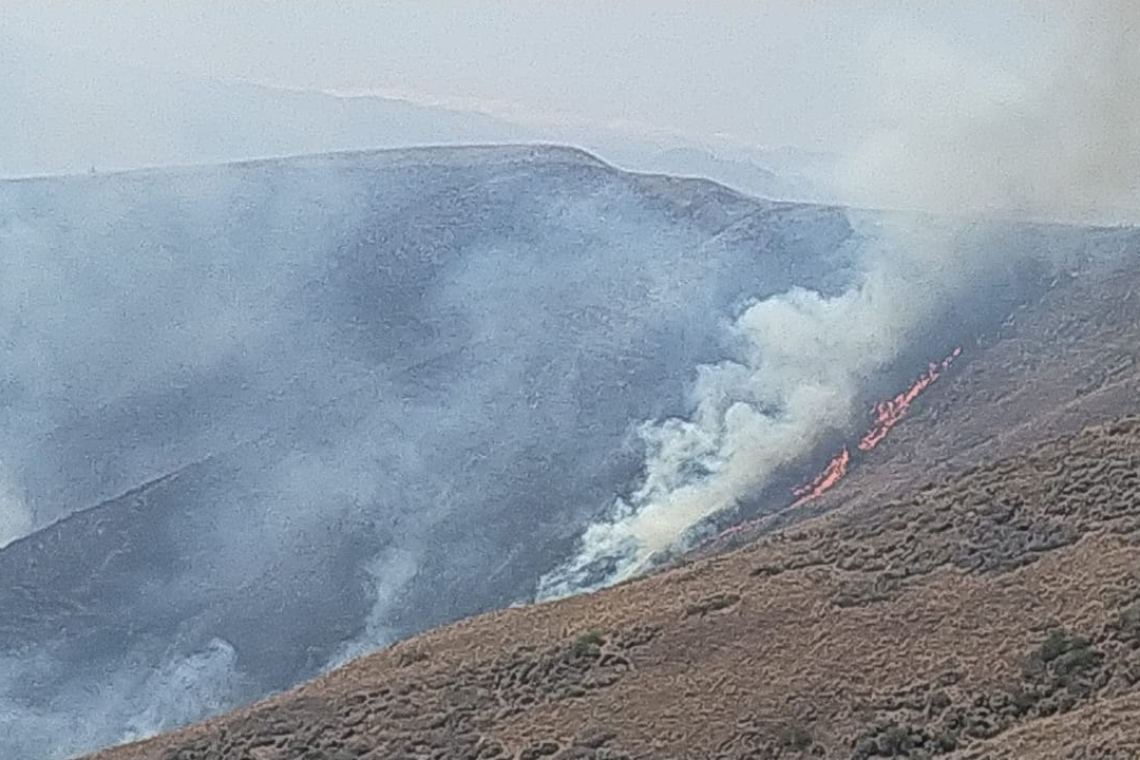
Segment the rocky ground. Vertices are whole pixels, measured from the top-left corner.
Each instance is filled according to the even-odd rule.
[[[1059,281],[1044,299],[1015,313],[999,333],[971,347],[867,462],[819,502],[756,523],[747,535],[709,547],[669,570],[588,596],[493,613],[435,630],[359,661],[295,690],[197,726],[93,756],[101,760],[340,760],[394,758],[547,758],[865,758],[886,757],[1123,759],[1140,756],[1140,336],[1140,294],[1135,277],[1078,277]]]

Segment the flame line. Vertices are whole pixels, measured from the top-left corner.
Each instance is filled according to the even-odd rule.
[[[905,418],[915,400],[945,373],[962,353],[962,347],[957,347],[942,362],[929,364],[926,372],[917,379],[908,389],[892,398],[872,405],[873,425],[859,440],[856,448],[862,452],[870,452],[886,438],[893,427]],[[843,479],[852,463],[852,453],[845,444],[840,453],[831,459],[825,468],[813,479],[792,489],[792,495],[798,497],[788,508],[795,508],[817,499],[833,488]],[[745,529],[757,521],[751,520],[727,529],[713,538],[711,542],[721,540]]]
[[[794,508],[817,498],[837,484],[846,475],[851,459],[849,448],[844,446],[841,453],[832,459],[824,470],[810,482],[793,489],[793,495],[801,497],[790,506]]]

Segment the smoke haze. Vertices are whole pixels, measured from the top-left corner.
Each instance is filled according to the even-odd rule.
[[[955,219],[754,200],[705,183],[631,177],[570,148],[510,148],[354,154],[203,169],[0,183],[0,578],[0,605],[28,626],[0,628],[0,755],[44,760],[163,730],[273,691],[426,627],[509,603],[586,591],[638,573],[663,552],[688,545],[711,520],[758,501],[785,472],[855,425],[868,392],[889,391],[901,357],[928,350],[931,359],[1001,318],[1054,269],[1120,253],[1135,237],[961,219],[964,213],[1023,218],[1128,219],[1140,167],[1135,112],[1137,60],[1130,6],[1118,3],[1071,22],[1079,34],[1036,79],[1015,75],[913,34],[875,40],[889,126],[861,143],[837,180],[845,196],[867,204],[926,209]],[[322,135],[322,115],[345,104],[323,96],[298,96],[296,121],[280,122],[281,101],[258,88],[186,89],[204,108],[202,122],[185,122],[161,78],[108,107],[99,130],[142,136],[109,155],[122,162],[218,160],[277,151],[358,147],[386,111],[353,111]],[[519,134],[489,119],[437,121],[438,113],[411,108],[393,129],[453,142]],[[96,147],[62,136],[51,170],[75,170]],[[66,124],[74,109],[96,112],[100,96],[51,102],[44,122]],[[116,119],[153,95],[165,117]],[[259,125],[277,125],[272,144],[256,143]],[[32,171],[16,149],[7,170]],[[29,109],[39,103],[34,87],[18,91]],[[245,109],[254,127],[227,129]],[[187,128],[172,142],[161,121]]]
[[[844,194],[876,206],[925,209],[945,213],[984,213],[1096,223],[1136,222],[1140,196],[1140,13],[1133,2],[1088,2],[1075,7],[1042,2],[1040,12],[1056,27],[1055,41],[1022,78],[984,66],[925,31],[880,33],[869,45],[878,62],[878,81],[885,83],[881,101],[894,126],[873,135],[848,159],[838,180]]]
[[[836,293],[849,283],[848,225],[842,210],[754,201],[709,183],[628,176],[579,151],[562,148],[460,148],[335,155],[206,168],[0,182],[0,454],[9,469],[8,489],[30,518],[11,533],[37,532],[0,550],[0,606],[12,612],[0,621],[0,683],[36,686],[0,690],[0,755],[41,760],[175,725],[283,688],[352,657],[442,622],[532,597],[535,580],[567,553],[580,529],[630,481],[642,456],[626,439],[630,421],[679,414],[689,368],[711,361],[723,316],[751,297],[801,286]],[[84,715],[88,728],[46,748],[37,739]]]
[[[646,422],[637,431],[648,453],[640,487],[616,503],[610,517],[586,529],[580,554],[541,581],[539,597],[555,597],[596,587],[636,574],[655,555],[685,540],[703,520],[729,510],[763,489],[781,468],[802,458],[835,432],[851,428],[860,394],[949,309],[994,286],[997,275],[1030,263],[1050,271],[1079,263],[1083,255],[1071,249],[1011,250],[1005,238],[983,225],[943,223],[916,228],[914,218],[902,225],[867,224],[861,274],[848,291],[830,298],[799,288],[750,305],[726,330],[723,341],[736,349],[726,360],[697,368],[686,416]],[[1117,223],[1140,218],[1140,48],[1135,5],[1108,2],[1073,20],[1073,32],[1039,80],[1021,84],[975,68],[930,39],[881,39],[887,105],[895,110],[896,127],[869,138],[840,173],[841,194],[877,205],[942,213]],[[952,346],[933,346],[932,359]]]

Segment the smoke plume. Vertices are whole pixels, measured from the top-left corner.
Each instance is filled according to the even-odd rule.
[[[884,110],[892,126],[873,136],[847,162],[838,180],[846,195],[878,206],[919,208],[948,213],[994,213],[1087,222],[1135,221],[1140,191],[1140,32],[1140,10],[1133,2],[1089,2],[1072,9],[1056,3],[1041,4],[1042,18],[1056,31],[1050,54],[1022,78],[984,65],[924,34],[884,35],[872,42]]]
[[[639,453],[623,449],[627,422],[681,412],[687,370],[715,356],[708,350],[725,311],[762,287],[774,293],[795,282],[845,284],[850,263],[838,247],[851,231],[834,210],[773,208],[710,185],[635,179],[571,149],[471,148],[315,157],[220,167],[0,183],[0,456],[44,540],[18,542],[0,553],[0,573],[22,623],[0,641],[0,756],[49,759],[149,732],[264,695],[421,629],[526,597],[593,512],[635,474]],[[790,273],[744,240],[719,240],[721,230],[758,214],[766,219],[765,238],[781,241],[801,268]],[[60,624],[34,600],[78,597],[85,627]],[[87,715],[85,731],[46,745],[41,738]],[[699,201],[691,213],[666,197],[669,191]],[[29,570],[38,562],[63,569],[54,574]],[[202,674],[189,689],[182,675]],[[138,674],[170,672],[150,682]],[[20,680],[36,687],[4,689]]]
[[[32,518],[30,512],[24,503],[16,494],[2,462],[0,462],[0,548],[31,532],[32,528]]]
[[[156,652],[135,652],[131,659],[112,670],[88,668],[72,673],[54,656],[45,651],[33,651],[19,657],[0,656],[0,733],[6,758],[71,757],[108,743],[133,741],[197,720],[228,705],[230,697],[239,690],[233,646],[216,638],[197,651],[182,656],[160,646]],[[63,679],[65,688],[51,693],[44,688],[45,681]],[[77,715],[71,707],[79,703],[85,709]]]
[[[591,526],[583,537],[583,553],[541,581],[539,598],[565,595],[625,578],[639,571],[653,555],[674,545],[703,520],[731,508],[766,485],[779,469],[795,462],[837,430],[852,425],[860,392],[929,326],[929,319],[953,299],[960,272],[947,272],[948,265],[963,263],[920,253],[948,249],[953,243],[944,236],[928,236],[920,243],[917,234],[911,241],[922,248],[869,247],[863,252],[866,268],[861,279],[845,293],[831,297],[800,288],[752,304],[727,328],[724,342],[731,355],[722,362],[698,367],[690,393],[690,415],[643,423],[636,432],[648,452],[641,487],[615,505],[612,517]],[[612,573],[601,579],[595,575],[599,563],[619,558]]]
[[[752,304],[725,331],[726,360],[697,368],[687,416],[646,422],[636,431],[647,452],[640,486],[615,504],[609,516],[586,529],[580,554],[541,580],[538,596],[543,599],[591,589],[638,573],[655,554],[686,540],[695,526],[762,489],[781,468],[803,457],[835,430],[850,428],[860,394],[948,308],[992,283],[998,272],[1015,270],[1021,254],[1008,250],[986,224],[937,222],[920,235],[911,224],[864,224],[863,275],[848,291],[831,298],[799,288]],[[1052,66],[1035,81],[1021,82],[966,64],[952,52],[916,39],[900,45],[896,33],[884,62],[885,107],[894,111],[893,127],[869,139],[848,161],[840,178],[847,196],[885,207],[907,207],[957,216],[973,215],[1087,221],[1135,218],[1140,162],[1140,48],[1135,38],[1137,12],[1127,3],[1103,4],[1077,19]],[[1040,249],[1027,255],[1048,268],[1071,263],[1072,250]]]

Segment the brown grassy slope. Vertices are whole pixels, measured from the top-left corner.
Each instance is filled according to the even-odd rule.
[[[1140,303],[1125,278],[1060,285],[1044,303],[1021,311],[996,343],[970,349],[971,360],[936,386],[869,464],[855,471],[822,505],[830,510],[731,554],[714,556],[591,596],[486,615],[433,631],[275,698],[183,731],[96,755],[105,760],[279,759],[560,757],[747,758],[814,756],[848,758],[922,752],[951,758],[1140,757],[1140,419],[1122,416],[1140,409],[1136,353],[1140,348]]]
[[[657,757],[795,757],[801,742],[828,757],[867,757],[869,750],[920,743],[932,752],[955,747],[972,757],[984,746],[991,757],[1049,730],[1067,742],[1140,742],[1140,722],[1116,721],[1112,736],[1076,736],[1054,725],[1071,713],[1135,705],[1140,669],[1140,420],[1131,419],[1044,444],[1027,456],[1001,462],[866,515],[845,508],[738,552],[582,598],[488,615],[433,632],[359,662],[284,696],[158,740],[104,753],[99,758],[269,758],[507,757],[570,749],[576,740],[593,743],[612,733],[605,752]],[[600,750],[582,748],[581,756],[605,756]],[[581,633],[598,631],[602,645]]]

